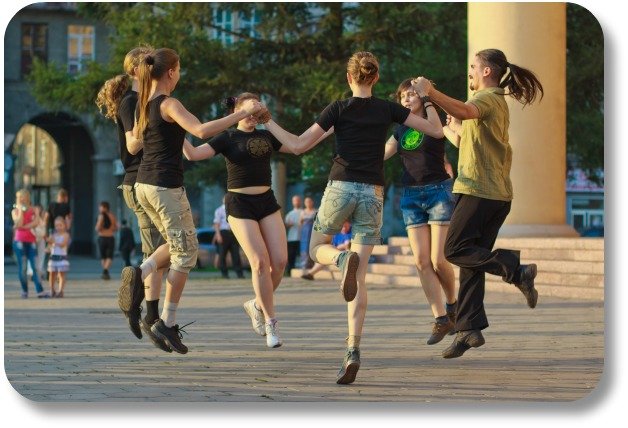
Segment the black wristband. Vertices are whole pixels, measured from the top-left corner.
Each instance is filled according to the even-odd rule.
[[[421,102],[424,104],[428,102],[432,102],[431,101],[430,97],[426,95],[427,96],[424,96],[420,97]]]

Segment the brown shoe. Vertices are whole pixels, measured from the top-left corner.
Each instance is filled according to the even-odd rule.
[[[486,342],[480,330],[467,330],[457,332],[456,336],[452,344],[442,352],[442,356],[447,359],[460,357],[469,349],[472,347],[476,348],[481,346]]]
[[[528,265],[521,265],[520,282],[514,284],[524,295],[526,299],[527,303],[530,308],[535,308],[538,300],[538,292],[534,286],[534,280],[537,274],[537,264],[530,264]]]
[[[449,318],[446,323],[439,323],[437,322],[433,323],[432,333],[426,342],[428,345],[432,345],[438,343],[448,334],[454,330],[454,325]]]
[[[314,276],[311,274],[304,274],[300,277],[303,279],[310,280],[314,280]]]

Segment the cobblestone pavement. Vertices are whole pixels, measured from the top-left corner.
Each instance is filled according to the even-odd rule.
[[[191,349],[187,355],[167,354],[154,347],[147,338],[139,340],[132,336],[117,305],[118,274],[114,272],[112,281],[103,281],[77,268],[63,299],[20,299],[15,267],[5,266],[5,369],[8,380],[18,393],[35,402],[248,402],[509,403],[568,402],[584,398],[598,386],[604,366],[604,304],[599,302],[541,297],[537,309],[529,309],[520,293],[490,293],[485,297],[490,326],[485,332],[486,345],[469,351],[460,359],[444,360],[439,354],[453,341],[450,335],[437,345],[426,346],[432,320],[422,290],[408,287],[373,286],[369,288],[369,305],[362,341],[362,364],[355,384],[343,386],[334,383],[344,352],[346,329],[346,307],[335,283],[285,278],[275,296],[279,329],[285,345],[276,349],[266,349],[264,338],[255,334],[241,304],[253,296],[250,280],[222,280],[211,274],[193,271],[176,314],[179,325],[193,321],[182,340]]]

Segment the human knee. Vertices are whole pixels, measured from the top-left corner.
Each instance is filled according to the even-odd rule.
[[[249,263],[250,262],[251,271],[256,274],[261,275],[266,271],[270,270],[270,262],[268,257],[260,256],[250,257]]]
[[[426,256],[420,256],[414,260],[418,271],[421,272],[425,272],[430,270],[434,270],[434,267],[430,258]]]
[[[447,260],[443,254],[442,257],[438,257],[437,259],[433,260],[432,259],[432,264],[435,271],[436,272],[442,272],[450,268],[450,264]]]

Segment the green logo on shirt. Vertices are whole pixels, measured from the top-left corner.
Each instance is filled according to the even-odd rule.
[[[402,138],[401,145],[404,150],[415,150],[419,148],[422,142],[423,134],[415,129],[409,128],[405,133]]]

